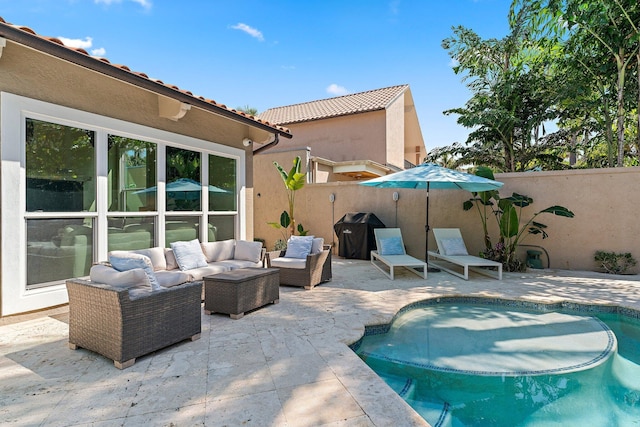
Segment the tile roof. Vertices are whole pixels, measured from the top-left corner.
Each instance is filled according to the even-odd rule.
[[[373,111],[385,109],[389,104],[408,89],[409,85],[405,84],[331,98],[269,109],[259,115],[260,118],[280,125],[284,125],[341,116]]]
[[[211,99],[195,95],[191,92],[180,88],[174,85],[167,84],[157,79],[151,79],[145,73],[133,71],[125,65],[112,64],[107,58],[92,56],[84,49],[66,46],[59,38],[45,36],[38,34],[29,27],[11,24],[0,17],[0,37],[4,37],[21,44],[26,41],[34,41],[28,46],[55,55],[52,51],[59,53],[64,51],[57,49],[61,47],[74,54],[75,58],[65,53],[61,58],[99,72],[113,68],[109,74],[118,73],[118,79],[129,82],[143,83],[138,85],[174,98],[222,115],[239,120],[248,124],[267,130],[272,130],[285,137],[291,138],[291,133],[288,129],[258,117],[228,107]],[[91,64],[91,60],[96,62]]]

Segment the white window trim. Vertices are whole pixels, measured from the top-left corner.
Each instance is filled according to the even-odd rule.
[[[26,118],[31,118],[96,131],[97,163],[96,212],[82,212],[86,216],[96,216],[97,255],[100,260],[106,257],[107,218],[106,205],[107,183],[106,170],[107,166],[106,151],[101,145],[105,143],[107,133],[153,142],[160,146],[173,146],[236,159],[237,169],[237,205],[236,228],[239,238],[246,239],[246,190],[245,186],[246,162],[244,150],[103,116],[5,92],[0,92],[0,178],[2,195],[0,206],[2,217],[0,227],[2,239],[0,243],[2,260],[0,273],[1,303],[2,316],[41,309],[67,303],[68,298],[65,284],[26,290],[26,238],[25,219],[40,216],[25,212],[26,194],[25,151],[24,147]],[[158,176],[163,178],[165,170],[164,156],[158,156]],[[162,229],[164,206],[158,199],[158,213]],[[158,235],[161,245],[164,238],[164,230],[158,230]],[[211,212],[204,210],[206,204],[203,208],[204,221]],[[159,179],[158,186],[164,185]]]

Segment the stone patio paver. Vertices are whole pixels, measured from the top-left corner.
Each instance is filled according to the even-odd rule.
[[[346,346],[362,337],[365,324],[387,323],[400,308],[412,302],[433,297],[457,295],[490,296],[548,302],[565,300],[590,303],[617,304],[640,310],[640,278],[636,276],[610,276],[597,273],[543,270],[521,273],[505,273],[503,282],[474,274],[468,282],[445,273],[431,273],[426,281],[409,272],[401,272],[391,282],[366,261],[337,259],[333,261],[333,281],[308,291],[301,288],[281,287],[280,304],[264,306],[235,321],[224,315],[202,315],[202,338],[194,342],[186,341],[138,359],[131,368],[118,371],[110,360],[83,349],[73,351],[68,348],[68,311],[66,307],[31,314],[0,319],[0,424],[20,426],[130,426],[149,425],[172,426],[327,426],[342,427],[365,426],[428,426],[419,416]]]

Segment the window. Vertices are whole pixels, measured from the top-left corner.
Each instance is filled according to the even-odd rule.
[[[196,238],[213,241],[223,238],[243,238],[245,227],[242,212],[245,200],[238,198],[244,184],[245,166],[243,150],[153,128],[7,93],[0,91],[0,110],[1,168],[7,184],[1,187],[0,207],[3,233],[0,267],[3,280],[0,299],[2,315],[9,315],[66,303],[68,298],[64,282],[67,278],[87,276],[93,262],[107,260],[108,251],[139,249],[168,244],[172,241]],[[174,188],[178,184],[185,184],[185,179],[193,186]],[[210,186],[219,187],[214,191],[206,191]]]
[[[26,151],[25,155],[26,165],[26,211],[31,212],[70,212],[95,211],[95,135],[92,131],[30,119],[26,119]]]
[[[73,277],[80,277],[88,275],[93,259],[93,219],[89,217],[83,218],[30,219],[26,220],[27,230],[27,290],[55,284]]]
[[[134,139],[112,135],[108,135],[108,211],[126,212],[155,211],[157,195],[156,168],[157,151],[156,144]]]
[[[214,155],[209,155],[209,211],[237,211],[236,203],[237,199],[236,194],[236,162],[234,159],[222,157]]]
[[[201,211],[201,196],[202,190],[200,176],[200,162],[201,154],[197,152],[173,147],[167,147],[166,154],[166,207],[167,211]]]
[[[96,211],[95,148],[95,135],[93,131],[26,118],[25,157],[26,195],[26,212],[47,213],[49,217],[26,219],[27,275],[27,289],[31,289],[57,283],[71,277],[87,276],[93,259],[93,217],[70,217],[60,218],[66,213]]]

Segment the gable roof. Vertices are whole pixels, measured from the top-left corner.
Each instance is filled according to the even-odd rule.
[[[329,118],[374,111],[385,109],[409,88],[409,84],[401,85],[378,89],[331,98],[269,109],[259,115],[260,118],[269,122],[284,125]]]
[[[199,108],[206,111],[288,138],[293,137],[288,129],[265,120],[228,107],[211,99],[195,95],[191,92],[172,85],[166,84],[160,80],[149,78],[145,73],[133,71],[126,66],[113,64],[105,58],[92,56],[84,49],[65,46],[60,39],[40,35],[28,27],[10,24],[0,17],[0,37],[28,47],[127,83]],[[0,44],[0,56],[4,45]]]

